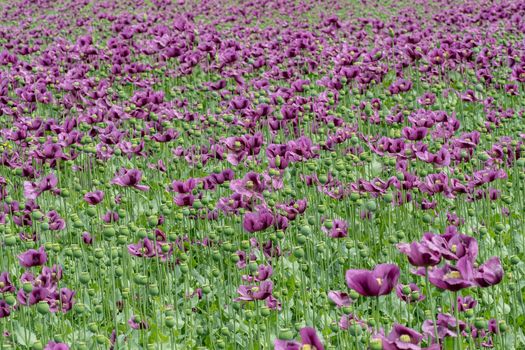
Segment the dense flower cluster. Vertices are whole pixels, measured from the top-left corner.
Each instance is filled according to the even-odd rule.
[[[0,3],[0,349],[269,349],[291,350],[376,349],[520,349],[525,347],[524,291],[525,125],[525,3],[517,0],[488,1],[266,0],[259,1],[171,0],[17,0]]]

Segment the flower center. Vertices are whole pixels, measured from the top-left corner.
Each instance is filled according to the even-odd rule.
[[[457,251],[457,245],[455,244],[454,243],[451,247],[451,252],[456,253]]]
[[[400,336],[400,340],[405,343],[407,343],[411,342],[411,337],[409,335],[405,334],[404,334]]]
[[[445,275],[445,278],[450,279],[460,279],[461,277],[461,275],[459,271],[453,271],[449,272],[449,273]]]
[[[314,345],[308,344],[304,344],[301,349],[304,350],[317,350],[317,349]]]

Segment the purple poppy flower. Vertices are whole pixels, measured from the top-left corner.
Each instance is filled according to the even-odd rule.
[[[243,221],[243,228],[247,231],[251,233],[264,230],[271,226],[274,222],[274,218],[272,214],[269,210],[264,208],[260,208],[257,212],[253,212],[245,214]]]
[[[380,334],[375,339],[380,339],[384,350],[406,350],[404,349],[417,350],[422,348],[419,345],[423,338],[423,335],[418,332],[405,326],[395,323],[389,335],[386,337]]]
[[[37,250],[31,249],[23,253],[18,256],[19,261],[22,266],[27,268],[35,266],[39,266],[44,265],[47,261],[47,255],[45,251],[43,246]]]
[[[235,180],[230,181],[230,188],[231,190],[248,198],[256,197],[262,199],[262,193],[266,188],[265,180],[263,175],[255,172],[250,172],[245,175],[243,179]]]
[[[132,329],[137,330],[141,330],[148,329],[149,327],[148,323],[144,320],[140,320],[140,318],[136,316],[132,316],[128,321],[128,324]]]
[[[103,200],[104,196],[104,192],[99,190],[93,192],[89,192],[84,195],[84,199],[87,203],[91,205],[95,205],[99,203]]]
[[[154,242],[150,241],[146,236],[144,239],[140,241],[136,244],[132,244],[128,245],[128,252],[132,255],[139,257],[143,257],[150,258],[154,257],[156,255],[156,251],[154,246]]]
[[[269,297],[272,293],[273,287],[273,282],[269,280],[264,280],[259,286],[253,285],[241,285],[237,290],[240,296],[240,297],[234,299],[234,301],[245,301],[264,300]]]
[[[93,239],[90,233],[88,232],[84,232],[82,235],[82,239],[85,244],[90,245],[93,243]]]
[[[17,294],[17,299],[20,304],[25,305],[33,305],[41,301],[44,301],[49,295],[50,294],[48,289],[44,287],[36,286],[38,287],[34,287],[30,293],[25,293],[23,289],[20,289]]]
[[[329,298],[336,306],[340,307],[347,306],[351,305],[352,301],[347,293],[340,291],[331,291],[327,293]]]
[[[431,266],[439,264],[441,260],[441,255],[439,251],[431,246],[430,246],[424,241],[420,243],[418,242],[406,243],[398,244],[397,249],[402,253],[406,255],[411,265],[420,267],[423,266]]]
[[[476,239],[472,237],[456,233],[454,226],[448,226],[454,230],[442,235],[428,233],[424,233],[423,240],[430,248],[430,249],[439,251],[444,258],[448,260],[457,260],[465,256],[469,256],[470,260],[474,261],[478,254],[478,244]]]
[[[0,319],[7,317],[9,317],[11,312],[11,308],[9,304],[4,300],[0,300]]]
[[[409,303],[418,302],[424,300],[426,298],[421,292],[420,288],[414,283],[411,283],[407,285],[398,284],[396,287],[396,295],[402,300],[407,303]]]
[[[137,189],[141,191],[145,191],[149,190],[149,186],[139,184],[142,178],[142,171],[135,169],[126,169],[122,168],[114,178],[110,182],[111,184],[115,184],[119,186],[126,187],[131,187]]]
[[[117,222],[119,220],[119,216],[117,212],[115,211],[108,210],[101,218],[101,220],[107,223]]]
[[[398,266],[393,264],[381,264],[376,266],[373,270],[346,270],[346,281],[349,288],[353,289],[363,296],[380,296],[389,294],[397,283],[400,274],[400,270]]]
[[[430,92],[426,92],[418,99],[418,103],[424,106],[429,106],[434,104],[436,100],[436,95]]]
[[[44,349],[45,350],[68,350],[70,349],[68,345],[64,343],[58,343],[51,341],[50,340]]]
[[[197,183],[196,179],[192,178],[189,179],[185,181],[181,181],[177,180],[173,181],[171,187],[173,191],[181,194],[185,193],[189,193],[194,189],[197,184]]]
[[[260,265],[256,273],[255,280],[260,282],[265,280],[271,277],[273,273],[273,269],[271,265]]]
[[[10,281],[8,272],[2,272],[0,275],[0,293],[4,293],[15,292],[16,289],[15,288]]]
[[[463,296],[458,296],[457,299],[457,303],[458,311],[460,312],[464,312],[470,309],[476,308],[477,302],[472,296],[461,297]]]
[[[478,286],[483,287],[487,287],[495,285],[501,282],[504,272],[501,263],[500,259],[497,257],[492,257],[479,267],[474,273],[474,279]]]
[[[439,268],[435,267],[429,271],[429,281],[438,288],[453,291],[458,291],[462,289],[471,287],[475,285],[474,281],[472,280],[473,276],[473,272],[472,263],[467,255],[458,260],[457,265],[453,266],[449,264]]]
[[[59,214],[54,210],[52,210],[47,214],[49,226],[49,229],[54,231],[63,230],[65,227],[65,220],[61,218]]]
[[[347,236],[348,234],[348,226],[347,222],[342,220],[336,219],[335,218],[332,222],[332,226],[329,231],[326,227],[322,226],[322,230],[327,233],[329,237],[334,238],[343,238]]]
[[[300,350],[304,349],[319,350],[324,350],[324,347],[316,333],[315,329],[309,327],[305,327],[300,330],[301,342],[290,340],[282,340],[276,339],[274,342],[274,350]]]
[[[434,328],[434,322],[431,320],[425,320],[423,323],[422,328],[424,335],[430,337],[435,340],[435,328],[437,328],[437,337],[441,340],[448,336],[452,337],[456,337],[457,323],[456,319],[452,316],[448,314],[441,314],[441,313],[437,315],[436,326]],[[466,328],[466,324],[460,320],[459,325],[460,333]]]

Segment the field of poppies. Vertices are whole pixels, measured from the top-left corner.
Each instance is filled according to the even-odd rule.
[[[525,2],[520,0],[256,0],[13,0],[0,3],[0,350],[173,349],[313,350],[525,349],[525,64]]]

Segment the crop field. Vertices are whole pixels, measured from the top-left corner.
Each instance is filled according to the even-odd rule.
[[[60,0],[4,0],[0,2],[0,350],[432,350],[525,350],[525,1],[521,0]]]

